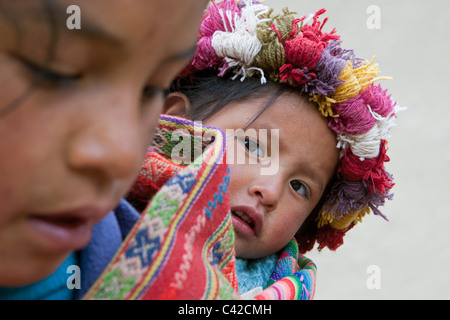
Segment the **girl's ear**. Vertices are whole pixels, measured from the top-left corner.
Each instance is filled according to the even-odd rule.
[[[171,92],[166,98],[163,109],[163,114],[183,116],[188,113],[189,109],[190,111],[191,104],[187,96],[184,94],[180,92]]]

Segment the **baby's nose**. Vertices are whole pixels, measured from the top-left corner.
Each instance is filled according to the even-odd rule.
[[[250,185],[249,189],[249,193],[254,196],[258,197],[260,202],[263,206],[267,207],[272,210],[275,209],[281,197],[283,190],[283,180],[280,174],[276,175],[266,176],[261,176]]]

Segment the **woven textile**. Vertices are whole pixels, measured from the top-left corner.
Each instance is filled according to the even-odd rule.
[[[267,289],[257,296],[255,298],[259,300],[312,300],[315,294],[316,276],[317,269],[315,264],[308,258],[300,254],[296,240],[292,239],[284,249],[276,265],[275,269],[270,278]]]
[[[231,228],[231,219],[228,213],[228,197],[227,190],[229,175],[223,160],[224,152],[224,144],[223,135],[217,130],[204,127],[200,130],[209,131],[214,137],[214,143],[196,161],[182,169],[167,182],[153,198],[146,210],[142,215],[107,268],[85,297],[85,299],[228,299],[238,297],[231,285],[235,281],[234,262],[233,232]],[[173,131],[185,128],[186,121],[177,118],[163,117],[160,122],[160,128],[168,128]]]
[[[130,193],[130,197],[145,202],[152,198],[142,215],[107,268],[83,299],[239,299],[238,288],[235,270],[234,236],[229,209],[228,185],[229,181],[229,170],[225,162],[225,142],[223,133],[219,130],[204,126],[196,126],[193,122],[177,117],[161,116],[155,141],[148,153],[142,169]],[[254,299],[313,299],[315,284],[315,266],[313,262],[298,254],[298,245],[293,239],[284,249],[269,282],[270,286]],[[199,146],[203,152],[188,166],[186,157],[182,165],[174,164],[171,158],[177,145],[173,140],[180,144],[182,135],[186,141],[190,136],[191,147]],[[179,138],[172,139],[174,135]]]

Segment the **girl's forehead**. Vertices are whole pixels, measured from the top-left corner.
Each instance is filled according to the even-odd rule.
[[[16,27],[15,31],[37,33],[47,37],[55,34],[59,36],[68,34],[92,38],[96,40],[102,40],[124,46],[153,45],[153,50],[157,51],[169,47],[176,47],[178,41],[181,48],[185,41],[189,41],[191,48],[196,40],[196,31],[206,1],[187,0],[183,1],[175,0],[158,1],[154,0],[142,0],[126,1],[116,0],[100,1],[78,0],[76,6],[70,1],[64,0],[49,0],[45,1],[27,0],[9,1],[2,5],[3,9],[0,18],[6,18]],[[74,23],[75,19],[77,27],[69,26]]]

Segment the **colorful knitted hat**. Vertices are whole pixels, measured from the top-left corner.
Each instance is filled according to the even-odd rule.
[[[256,1],[225,0],[220,2],[213,1],[205,13],[201,26],[196,54],[188,67],[180,74],[179,78],[195,77],[195,73],[207,69],[217,71],[218,76],[230,75],[233,80],[238,78],[242,81],[249,77],[260,77],[262,86],[269,81],[291,86],[315,104],[320,112],[329,120],[328,126],[337,135],[337,147],[341,150],[336,179],[311,225],[297,237],[301,251],[311,250],[317,241],[320,250],[325,247],[335,251],[342,243],[345,233],[371,211],[387,220],[378,208],[388,199],[392,198],[390,191],[394,184],[392,177],[385,169],[384,165],[389,159],[386,154],[389,131],[395,124],[397,105],[380,85],[375,85],[375,81],[386,78],[377,77],[379,70],[373,59],[369,61],[356,57],[353,51],[341,48],[341,42],[334,28],[329,34],[322,30],[327,20],[319,21],[324,9],[307,17],[295,18],[294,13],[285,8],[282,14],[274,14],[272,9]]]

